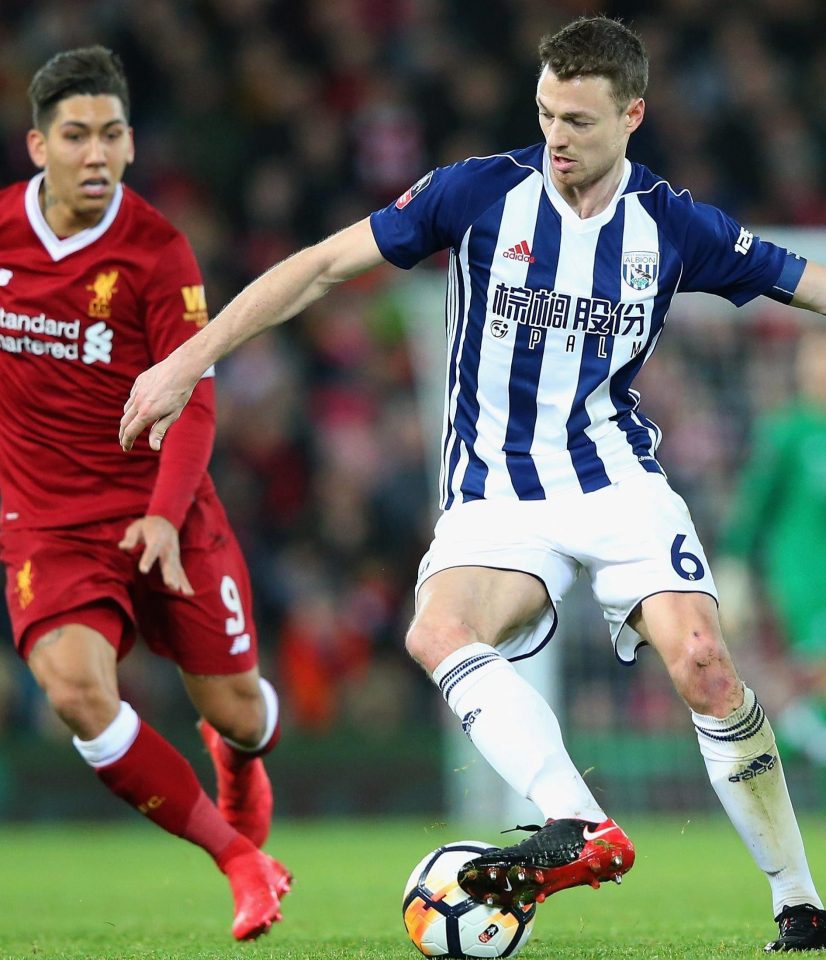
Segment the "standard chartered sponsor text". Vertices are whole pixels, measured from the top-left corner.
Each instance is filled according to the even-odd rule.
[[[49,356],[59,359],[76,360],[78,356],[78,341],[80,334],[80,320],[64,321],[51,318],[42,313],[31,315],[9,312],[0,306],[0,349],[10,353],[26,353]],[[61,338],[53,341],[36,339],[27,335],[29,333]],[[2,330],[19,331],[24,336],[14,336],[3,334]]]
[[[0,305],[0,328],[17,331],[42,334],[77,341],[80,333],[80,319],[70,321],[56,320],[45,316],[43,312],[30,316],[25,314],[8,312]]]

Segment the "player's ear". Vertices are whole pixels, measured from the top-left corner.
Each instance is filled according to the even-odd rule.
[[[630,135],[641,125],[645,112],[645,101],[641,98],[633,99],[626,111],[626,119],[627,131]]]
[[[44,169],[46,165],[46,139],[44,133],[38,129],[34,128],[27,132],[26,142],[29,155],[34,165],[40,169]]]

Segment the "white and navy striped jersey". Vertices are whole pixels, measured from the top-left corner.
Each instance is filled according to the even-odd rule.
[[[500,498],[547,499],[559,488],[576,485],[587,493],[641,470],[663,473],[655,457],[660,431],[640,410],[632,382],[658,342],[672,298],[679,290],[717,293],[739,306],[764,293],[788,303],[806,264],[802,259],[749,233],[717,208],[694,202],[687,190],[677,191],[643,166],[626,161],[623,178],[609,206],[596,216],[581,220],[552,184],[544,144],[433,170],[394,203],[370,216],[373,232],[384,258],[406,269],[438,250],[450,249],[446,305],[448,355],[441,491],[442,509],[467,500]]]

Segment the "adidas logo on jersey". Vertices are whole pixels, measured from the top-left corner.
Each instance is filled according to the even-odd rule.
[[[505,258],[523,262],[534,263],[535,259],[526,240],[523,241],[508,249],[502,252]]]

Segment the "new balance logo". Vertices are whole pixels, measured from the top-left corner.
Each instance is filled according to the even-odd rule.
[[[231,647],[229,651],[229,655],[239,655],[248,652],[251,646],[251,639],[249,633],[245,633],[234,638]]]
[[[91,364],[96,362],[111,363],[113,331],[104,321],[99,321],[86,328],[82,359],[84,364]]]
[[[774,768],[777,762],[777,757],[770,754],[763,754],[752,761],[742,770],[727,779],[732,783],[748,781]]]
[[[504,251],[502,255],[506,258],[523,262],[534,263],[535,259],[526,240],[523,240],[522,242]]]

